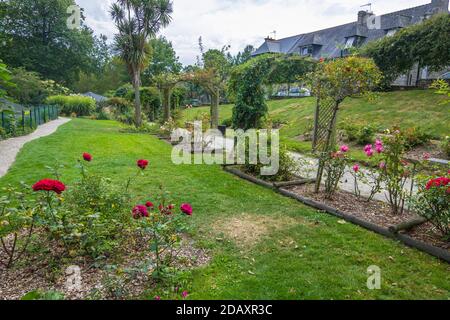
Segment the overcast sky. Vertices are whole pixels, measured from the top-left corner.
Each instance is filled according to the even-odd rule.
[[[173,20],[169,27],[161,32],[173,43],[183,65],[194,63],[198,54],[198,39],[201,35],[206,49],[214,48],[218,49],[225,45],[230,45],[233,54],[241,50],[248,44],[258,47],[271,32],[276,31],[277,38],[285,37],[356,21],[357,13],[362,5],[372,2],[372,9],[375,14],[382,14],[424,4],[430,3],[431,0],[283,0],[174,0],[174,7]],[[84,9],[88,25],[98,34],[103,34],[112,39],[115,29],[109,15],[109,7],[115,0],[75,0]]]

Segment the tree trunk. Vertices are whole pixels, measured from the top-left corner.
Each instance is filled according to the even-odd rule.
[[[163,88],[163,102],[164,120],[165,122],[170,120],[171,116],[171,102],[170,95],[171,97],[170,90],[171,92],[170,88]]]
[[[135,94],[135,98],[134,102],[135,108],[135,125],[138,129],[142,124],[142,112],[141,108],[140,89],[140,76],[138,72],[135,72],[133,76],[133,83]]]
[[[219,112],[220,96],[220,92],[219,90],[215,90],[217,91],[211,94],[211,128],[216,129],[218,128],[219,124]]]

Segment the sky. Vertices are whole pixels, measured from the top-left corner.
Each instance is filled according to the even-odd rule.
[[[274,30],[277,38],[281,38],[321,29],[355,21],[359,10],[369,8],[361,6],[371,2],[373,12],[378,15],[429,3],[432,0],[293,0],[173,0],[174,10],[171,24],[159,33],[171,41],[183,65],[194,64],[199,53],[198,40],[201,35],[205,49],[219,49],[226,45],[231,46],[230,50],[233,55],[240,51],[248,44],[258,47],[263,43],[265,37],[270,36],[274,37]],[[93,29],[96,34],[104,34],[112,41],[116,29],[109,15],[109,7],[115,0],[76,0],[77,4],[85,9],[86,23]]]

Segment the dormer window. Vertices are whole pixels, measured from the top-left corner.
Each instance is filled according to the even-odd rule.
[[[312,54],[311,49],[311,47],[302,47],[300,50],[301,55],[303,56],[307,56],[311,54]]]

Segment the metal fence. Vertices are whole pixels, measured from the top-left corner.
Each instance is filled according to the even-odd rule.
[[[29,108],[24,108],[21,110],[4,110],[0,112],[0,127],[7,133],[12,134],[18,131],[32,130],[36,128],[40,125],[45,123],[49,121],[57,119],[59,116],[59,108],[55,106],[42,105]]]

